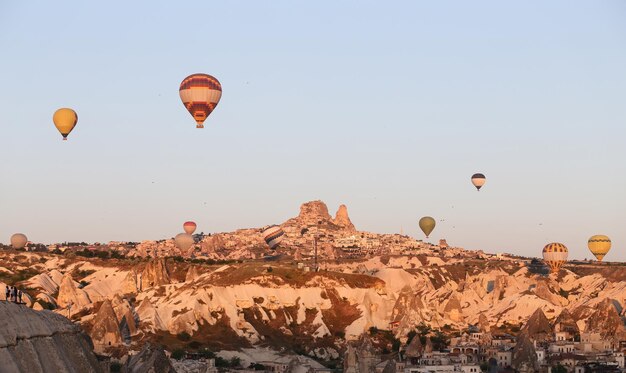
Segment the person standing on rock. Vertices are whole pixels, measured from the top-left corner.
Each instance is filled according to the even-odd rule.
[[[5,295],[5,299],[8,303],[10,294],[10,289],[8,285],[6,285]]]
[[[18,290],[18,298],[19,302],[17,303],[22,304],[22,296],[23,292],[20,290]]]
[[[12,290],[12,293],[11,298],[13,302],[17,302],[17,288],[14,286]]]

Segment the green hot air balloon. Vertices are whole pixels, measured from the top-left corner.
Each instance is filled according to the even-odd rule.
[[[428,216],[424,216],[426,217],[422,217],[419,221],[419,226],[422,231],[423,231],[427,238],[434,229],[436,224],[435,220],[432,217]]]

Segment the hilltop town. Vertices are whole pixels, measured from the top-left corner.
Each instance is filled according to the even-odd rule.
[[[251,371],[284,372],[468,372],[495,371],[550,372],[625,371],[626,331],[626,266],[622,263],[568,262],[558,273],[550,274],[544,263],[535,259],[450,247],[444,239],[435,245],[398,234],[380,234],[358,231],[349,218],[347,207],[341,205],[333,218],[321,200],[302,204],[299,215],[280,224],[286,235],[277,251],[268,250],[258,227],[229,232],[194,235],[195,243],[187,252],[177,249],[172,239],[136,242],[29,244],[24,251],[6,249],[0,253],[0,286],[10,285],[24,289],[24,306],[3,305],[7,320],[15,317],[16,307],[41,311],[29,317],[65,317],[82,328],[69,334],[88,335],[94,346],[93,369],[138,369],[149,361],[163,369],[181,372]],[[27,348],[18,353],[10,343],[0,344],[0,355],[13,362],[27,359]],[[32,339],[49,332],[33,330]],[[56,327],[70,331],[61,320]]]

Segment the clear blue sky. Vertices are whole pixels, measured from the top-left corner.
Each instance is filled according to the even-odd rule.
[[[310,2],[278,1],[166,2],[0,1],[0,106],[2,133],[0,148],[0,241],[7,242],[14,231],[24,232],[35,242],[160,239],[180,232],[183,220],[194,219],[203,232],[217,232],[281,222],[297,214],[300,203],[322,198],[333,212],[345,202],[357,229],[379,232],[404,232],[419,238],[417,219],[430,214],[439,221],[431,240],[443,237],[456,246],[537,256],[546,242],[559,241],[567,245],[573,258],[591,257],[585,243],[591,234],[608,234],[613,240],[613,249],[606,259],[626,261],[626,4],[622,1],[567,1],[544,2],[460,1],[389,2],[323,1]],[[200,131],[179,100],[178,87],[182,78],[197,71],[212,74],[223,83],[222,101]],[[78,111],[79,123],[65,143],[50,121],[54,110],[67,105]],[[475,171],[487,174],[487,184],[478,194],[468,180]]]

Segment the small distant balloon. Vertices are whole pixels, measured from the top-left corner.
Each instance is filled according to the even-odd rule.
[[[472,183],[476,188],[479,191],[486,181],[486,177],[481,173],[477,173],[473,175],[472,174],[471,181]]]
[[[427,239],[434,229],[436,225],[436,220],[429,216],[424,216],[426,217],[422,217],[419,221],[419,226],[426,236]]]
[[[188,221],[183,224],[184,231],[188,234],[193,234],[195,231],[197,227],[196,223],[192,221]]]
[[[63,140],[67,140],[67,137],[76,125],[78,120],[77,115],[75,111],[69,108],[61,108],[56,111],[53,116],[53,121],[57,129],[61,134],[63,136]]]
[[[604,235],[594,235],[588,239],[588,248],[596,258],[598,261],[602,261],[604,257],[609,251],[611,248],[612,243],[609,237]]]
[[[543,257],[544,261],[550,268],[552,273],[558,273],[563,264],[567,261],[568,255],[568,250],[566,246],[561,243],[554,242],[546,245],[543,249]]]
[[[27,236],[21,233],[17,233],[12,235],[10,239],[11,245],[14,249],[21,249],[25,247],[28,241]]]
[[[278,247],[284,236],[284,232],[280,226],[276,225],[272,225],[263,228],[262,231],[263,238],[270,248],[270,249],[274,250]]]
[[[187,251],[195,242],[191,234],[185,233],[179,233],[179,234],[175,236],[174,241],[176,247],[183,251]]]
[[[180,85],[179,92],[180,97],[185,107],[193,117],[197,124],[197,128],[204,128],[204,122],[212,112],[220,101],[222,93],[222,88],[220,83],[214,76],[199,73],[190,75],[183,80]]]

